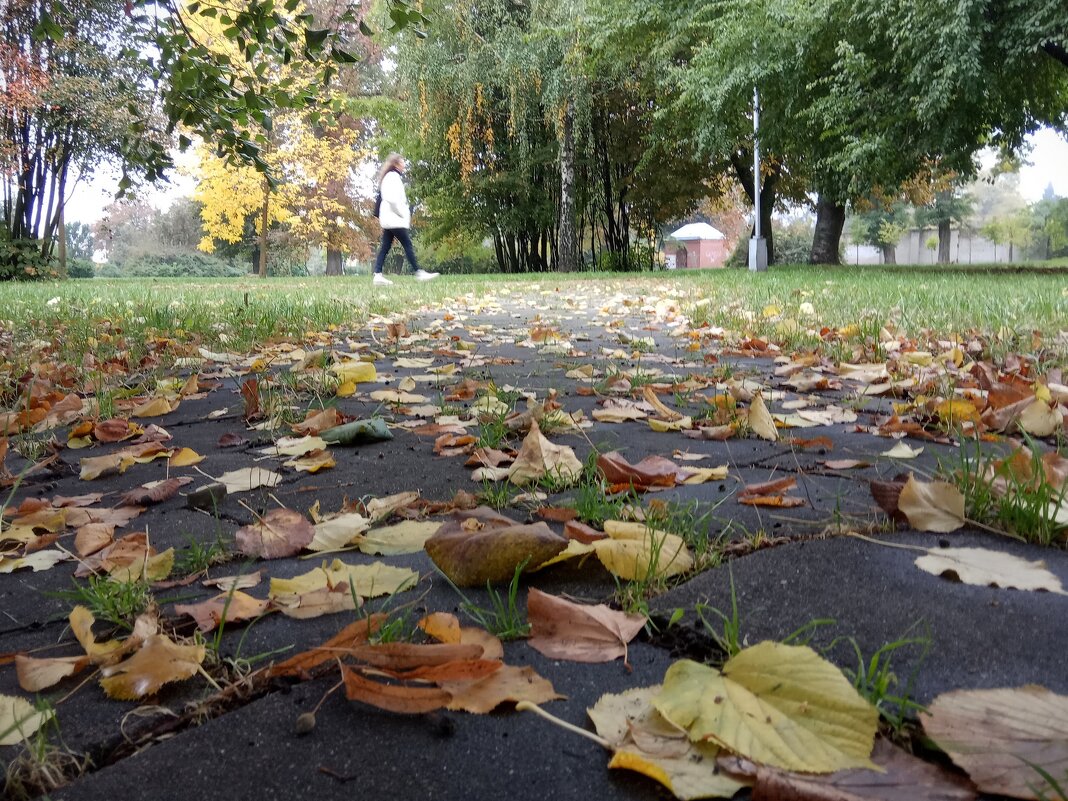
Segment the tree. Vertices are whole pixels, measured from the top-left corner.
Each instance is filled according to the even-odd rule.
[[[955,185],[956,176],[948,176],[936,184],[930,201],[916,209],[915,216],[916,225],[922,230],[929,226],[935,226],[937,230],[937,263],[947,265],[950,261],[950,250],[952,227],[953,223],[961,223],[973,213],[973,205],[969,196],[963,192],[959,185]]]
[[[81,222],[75,222],[65,225],[66,244],[67,254],[71,259],[79,259],[92,260],[94,253],[93,239],[91,228],[88,224]]]
[[[1002,221],[1002,225],[1004,236],[1004,240],[1009,246],[1009,252],[1008,259],[1010,263],[1014,260],[1014,248],[1022,248],[1027,246],[1034,240],[1034,219],[1030,210],[1022,210]]]
[[[880,248],[884,264],[896,264],[896,247],[907,228],[907,223],[910,217],[908,207],[900,200],[888,202],[875,198],[867,198],[862,203],[863,210],[858,209],[853,219],[851,229],[851,238],[853,242],[869,244]]]
[[[1005,242],[1007,237],[1006,229],[1003,221],[998,219],[992,219],[981,226],[979,230],[981,235],[990,241],[994,246],[994,261],[997,262],[997,246]]]

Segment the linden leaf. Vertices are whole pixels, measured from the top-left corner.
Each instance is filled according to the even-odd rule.
[[[643,628],[647,620],[646,616],[614,610],[604,604],[582,605],[530,588],[528,596],[528,621],[532,627],[528,645],[548,657],[589,663],[608,662],[621,657],[626,661],[627,645]]]
[[[1037,398],[1024,408],[1017,419],[1017,424],[1021,430],[1034,436],[1043,437],[1050,436],[1063,428],[1064,424],[1063,416],[1057,407]]]
[[[916,566],[929,573],[955,579],[970,585],[999,587],[1033,591],[1042,590],[1061,595],[1067,594],[1063,588],[1060,579],[1046,568],[1043,561],[1028,561],[1010,554],[983,548],[940,548],[928,550],[927,555],[917,558],[915,562]]]
[[[356,543],[360,551],[369,554],[393,555],[417,553],[423,550],[427,539],[433,535],[442,525],[435,521],[421,521],[409,520],[389,526],[376,528],[357,538]]]
[[[101,456],[84,458],[80,460],[80,479],[85,480],[91,480],[116,473],[120,474],[125,472],[127,468],[134,464],[135,460],[128,454],[121,452]]]
[[[322,449],[317,449],[309,452],[298,458],[287,461],[282,464],[287,467],[292,467],[299,471],[312,473],[316,473],[321,470],[331,468],[336,466],[336,461],[333,456],[328,450]]]
[[[510,702],[515,703],[525,701],[538,704],[565,697],[556,692],[550,681],[539,675],[529,666],[503,665],[484,678],[471,682],[442,681],[438,685],[452,697],[446,705],[449,710],[462,710],[477,714],[489,713],[502,703]]]
[[[652,699],[662,689],[658,686],[631,689],[619,694],[605,694],[587,712],[597,731],[614,753],[608,767],[628,769],[640,773],[661,783],[679,799],[692,799],[714,797],[730,798],[746,784],[722,772],[715,763],[721,749],[709,742],[691,742],[684,732],[667,722],[652,705]]]
[[[200,631],[209,633],[223,623],[234,623],[259,617],[267,611],[268,604],[266,600],[257,599],[241,591],[235,590],[225,592],[207,600],[194,604],[176,604],[174,608],[175,615],[188,615],[195,620]]]
[[[538,481],[546,476],[550,476],[565,484],[574,483],[582,473],[583,465],[569,446],[552,444],[541,432],[536,421],[532,420],[529,434],[525,438],[508,475],[511,482],[520,486]]]
[[[39,711],[28,701],[18,696],[0,695],[0,746],[15,745],[30,738],[38,729],[54,716],[53,710]]]
[[[179,645],[160,633],[149,637],[134,655],[118,664],[101,668],[102,675],[101,684],[108,696],[120,700],[134,700],[154,693],[164,684],[189,678],[198,672],[205,656],[206,650],[204,645]]]
[[[748,414],[748,423],[753,432],[759,437],[765,440],[772,441],[778,441],[778,432],[775,426],[775,422],[768,409],[761,394],[757,393],[753,398]]]
[[[425,543],[425,550],[437,566],[452,582],[461,587],[482,586],[489,582],[508,582],[514,575],[517,566],[527,560],[528,568],[542,563],[564,550],[568,541],[550,529],[546,523],[521,524],[486,507],[480,507],[469,511],[456,511]]]
[[[334,551],[344,549],[356,540],[358,536],[369,528],[370,522],[367,518],[356,512],[339,513],[329,518],[325,518],[316,523],[314,527],[314,537],[306,546],[309,551]]]
[[[293,510],[281,508],[271,510],[253,524],[239,528],[235,535],[235,541],[238,549],[241,553],[266,559],[281,558],[295,555],[311,543],[316,533],[315,528],[303,515]]]
[[[195,465],[203,461],[205,457],[192,449],[187,447],[182,447],[169,457],[168,464],[173,467],[183,467]]]
[[[218,482],[226,486],[228,494],[252,490],[261,487],[273,487],[279,483],[282,478],[279,474],[257,467],[250,467],[228,472],[218,478]]]
[[[924,730],[969,776],[981,792],[1030,799],[1056,798],[1059,794],[1035,768],[1040,768],[1056,780],[1068,774],[1068,696],[1056,694],[1041,686],[1029,685],[1024,687],[983,690],[959,690],[941,694],[929,706],[922,718]]]
[[[961,492],[953,485],[943,481],[923,482],[917,481],[911,474],[898,496],[898,508],[907,518],[910,524],[918,530],[942,533],[951,532],[961,528],[965,522],[965,500]]]
[[[146,401],[135,408],[130,413],[130,417],[144,418],[165,415],[173,411],[179,407],[177,401],[172,405],[165,397],[157,397]]]
[[[376,562],[370,565],[349,565],[336,558],[333,562],[289,579],[271,578],[269,596],[273,598],[288,594],[300,594],[345,583],[349,583],[360,597],[374,597],[391,594],[414,587],[418,581],[418,573],[409,569],[388,566],[381,562]]]
[[[667,670],[662,690],[652,702],[667,720],[687,730],[692,741],[711,740],[739,755],[770,766],[811,773],[826,773],[853,767],[872,768],[870,757],[878,724],[878,711],[860,696],[839,669],[806,646],[791,646],[774,642],[764,642],[740,652],[725,664],[722,671],[687,660],[678,661]]]

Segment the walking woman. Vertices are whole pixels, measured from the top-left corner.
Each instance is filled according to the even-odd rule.
[[[382,272],[385,259],[395,239],[399,241],[416,280],[427,281],[438,277],[439,273],[425,271],[419,268],[409,233],[410,221],[410,211],[402,178],[406,167],[403,157],[396,153],[391,153],[383,164],[378,176],[380,199],[379,218],[382,229],[382,237],[374,268],[373,284],[387,286],[394,283],[385,277]]]

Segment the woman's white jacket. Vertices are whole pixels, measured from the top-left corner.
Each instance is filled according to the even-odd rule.
[[[381,189],[381,195],[382,199],[379,216],[380,224],[383,229],[408,229],[410,225],[410,211],[403,182],[400,174],[395,171],[389,171],[382,180]]]

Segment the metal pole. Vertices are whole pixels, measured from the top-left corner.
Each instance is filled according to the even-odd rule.
[[[758,241],[761,237],[760,198],[760,161],[759,138],[759,98],[758,89],[754,85],[753,102],[754,146],[754,212],[755,216],[754,237]]]

